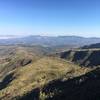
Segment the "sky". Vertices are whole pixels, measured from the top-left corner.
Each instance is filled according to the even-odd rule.
[[[75,35],[87,37],[100,37],[100,0],[0,0],[0,35],[44,35],[49,36],[68,35]]]

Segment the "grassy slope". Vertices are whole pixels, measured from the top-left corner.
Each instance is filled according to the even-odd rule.
[[[38,87],[40,88],[51,81],[56,79],[63,78],[64,80],[68,80],[66,79],[82,75],[91,70],[91,69],[86,68],[82,68],[69,62],[67,62],[61,59],[49,57],[44,57],[37,61],[32,63],[33,64],[26,65],[26,67],[21,67],[14,70],[9,73],[8,76],[11,75],[11,79],[8,80],[14,79],[8,83],[0,92],[0,99],[7,100],[11,99],[10,100],[14,97],[21,96],[21,97],[28,93],[34,89]]]
[[[20,46],[6,46],[8,47],[4,46],[0,46],[0,51],[1,49],[0,54],[0,81],[2,77],[3,76],[7,75],[5,74],[12,70],[18,67],[23,66],[32,61],[33,62],[34,62],[39,59],[43,56],[44,56],[44,55],[47,51],[46,49],[40,46],[34,46],[32,47],[28,46],[30,47],[25,46],[27,47],[22,46],[24,47]]]

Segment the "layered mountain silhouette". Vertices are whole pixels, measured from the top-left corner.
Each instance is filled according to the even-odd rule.
[[[90,44],[99,43],[100,43],[100,38],[87,38],[76,36],[54,36],[56,37],[50,36],[40,36],[36,35],[38,36],[30,36],[15,38],[16,37],[12,38],[10,38],[3,40],[4,39],[0,39],[0,44],[4,45],[15,44],[26,44],[30,45],[28,44],[39,45],[52,46],[67,45],[65,46],[71,45],[75,47],[76,46],[82,46]]]

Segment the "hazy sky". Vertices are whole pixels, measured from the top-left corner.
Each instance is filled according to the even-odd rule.
[[[100,0],[0,0],[0,35],[26,35],[30,34],[37,35],[74,35],[94,37],[100,36]]]

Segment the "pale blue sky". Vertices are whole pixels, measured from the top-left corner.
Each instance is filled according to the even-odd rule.
[[[36,35],[75,35],[89,37],[100,37],[100,0],[0,0],[0,35],[31,35],[29,34]]]

